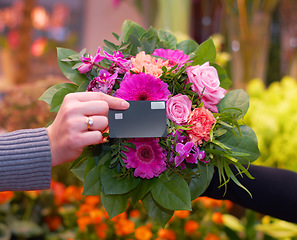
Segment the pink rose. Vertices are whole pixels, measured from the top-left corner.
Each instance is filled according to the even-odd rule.
[[[209,66],[209,62],[207,62],[202,65],[192,66],[193,67],[188,67],[186,71],[188,76],[189,82],[193,83],[191,87],[193,91],[203,95],[200,101],[204,102],[204,106],[212,111],[217,113],[218,111],[216,106],[223,97],[225,96],[226,90],[220,87],[220,83],[219,79],[218,74],[215,68],[211,66]]]
[[[191,111],[192,102],[187,95],[177,94],[169,99],[167,102],[166,108],[167,118],[179,124],[186,123],[189,115]]]
[[[215,122],[216,121],[212,113],[207,109],[203,107],[199,108],[195,108],[191,113],[188,119],[187,124],[189,125],[193,125],[191,129],[187,131],[188,134],[191,141],[200,146],[202,144],[202,140],[206,141],[207,142],[210,138],[210,131],[212,127],[212,126]]]

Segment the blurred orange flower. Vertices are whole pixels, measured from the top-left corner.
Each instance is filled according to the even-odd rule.
[[[151,239],[153,235],[150,229],[146,226],[142,226],[138,227],[135,231],[135,238],[138,240],[149,240]]]
[[[223,201],[222,200],[218,200],[207,197],[199,197],[198,200],[200,202],[204,205],[204,207],[208,208],[212,208],[221,207],[223,205]]]
[[[48,227],[51,231],[55,231],[58,230],[58,229],[61,225],[62,224],[62,220],[60,216],[48,216],[46,217],[45,218],[45,222],[47,223]]]
[[[101,223],[103,224],[96,225],[95,229],[96,231],[96,233],[99,239],[105,239],[106,237],[106,231],[108,228],[106,224],[105,223]]]
[[[196,221],[192,220],[190,220],[186,222],[184,226],[184,229],[188,235],[192,235],[199,227],[199,225]]]
[[[221,212],[214,212],[212,215],[212,221],[217,224],[222,225],[224,223],[223,220],[223,216]]]
[[[1,204],[5,203],[9,201],[13,198],[14,194],[12,191],[3,191],[5,192],[0,192],[0,204]]]
[[[185,219],[186,218],[190,215],[190,211],[184,210],[177,210],[179,211],[175,211],[174,214],[176,216],[181,219]]]
[[[34,190],[32,191],[26,191],[24,192],[29,198],[34,199],[35,199],[40,195],[41,191],[42,190]]]
[[[218,236],[217,235],[212,233],[208,233],[204,240],[220,240]]]
[[[57,206],[58,206],[64,203],[64,199],[63,197],[65,189],[65,185],[61,183],[54,180],[52,180],[51,183],[51,189],[53,190],[54,196],[54,201]]]
[[[90,216],[81,216],[83,217],[79,217],[77,220],[77,223],[79,227],[80,231],[85,232],[87,228],[87,226],[91,224],[92,222],[92,220]]]
[[[134,209],[129,212],[129,216],[132,218],[138,218],[140,216],[140,212],[136,209]]]
[[[176,240],[176,236],[175,232],[171,229],[160,229],[158,232],[158,239],[161,240]]]
[[[127,219],[121,218],[115,223],[114,228],[115,226],[115,231],[117,236],[123,236],[128,235],[134,232],[135,226],[134,222],[131,221]]]
[[[87,196],[84,201],[86,204],[93,206],[95,206],[100,203],[100,197],[98,196]]]
[[[72,186],[69,186],[65,189],[63,197],[64,197],[64,202],[66,202],[68,203],[80,201],[82,198],[82,191],[83,191],[82,187],[77,187],[79,186],[70,185]]]

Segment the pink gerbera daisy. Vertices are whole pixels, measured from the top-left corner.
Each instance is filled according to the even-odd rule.
[[[128,74],[121,83],[119,88],[116,92],[115,96],[126,100],[137,101],[151,101],[160,100],[167,101],[168,97],[171,93],[168,89],[168,85],[159,79],[149,74],[140,73],[138,74]]]
[[[166,157],[163,152],[163,148],[158,145],[158,141],[153,138],[142,138],[144,139],[139,138],[130,142],[135,143],[136,149],[129,149],[129,152],[125,152],[127,159],[122,160],[127,164],[126,168],[135,168],[134,175],[136,177],[146,178],[148,179],[159,176],[163,172],[166,170]]]
[[[177,63],[179,68],[180,67],[186,63],[189,59],[188,55],[184,54],[183,51],[179,50],[164,49],[160,48],[161,49],[155,49],[155,50],[152,55],[161,57],[166,59],[170,61],[168,61],[168,66],[171,67],[175,66]]]

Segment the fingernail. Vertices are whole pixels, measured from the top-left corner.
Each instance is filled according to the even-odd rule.
[[[124,108],[129,108],[130,104],[128,102],[124,101],[123,100],[122,105]]]

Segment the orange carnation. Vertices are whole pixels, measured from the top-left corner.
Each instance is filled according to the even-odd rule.
[[[145,71],[145,73],[148,73],[156,77],[157,79],[163,72],[162,67],[165,66],[166,66],[168,70],[168,61],[163,61],[162,59],[158,58],[157,60],[153,57],[151,55],[145,54],[144,50],[136,55],[136,57],[131,58],[132,66],[133,66],[131,70],[132,71],[138,73],[143,72],[143,68]]]
[[[191,130],[187,131],[188,134],[192,142],[196,144],[200,145],[202,144],[202,140],[206,141],[210,140],[210,131],[212,127],[212,126],[215,122],[216,121],[212,113],[207,109],[203,107],[199,108],[197,108],[192,111],[189,116],[187,124],[192,125]]]

